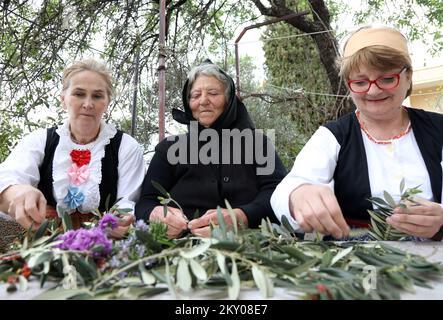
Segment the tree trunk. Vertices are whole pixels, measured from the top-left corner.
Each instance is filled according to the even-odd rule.
[[[328,118],[332,120],[353,110],[354,106],[350,99],[342,97],[348,94],[345,86],[339,76],[339,71],[335,63],[339,55],[337,41],[332,32],[327,31],[331,30],[330,21],[330,17],[328,8],[323,0],[309,0],[311,12],[313,19],[309,19],[305,16],[299,16],[286,21],[286,22],[304,33],[309,33],[316,44],[321,62],[325,69],[331,88],[331,94],[339,95],[336,100],[335,105],[331,107]],[[251,0],[263,15],[271,17],[282,17],[296,12],[286,6],[286,1],[282,0],[273,0],[269,1],[271,6],[267,7],[259,0]]]

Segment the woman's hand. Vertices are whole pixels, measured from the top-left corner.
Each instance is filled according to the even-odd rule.
[[[204,215],[197,219],[195,219],[189,222],[188,226],[192,233],[197,236],[206,237],[210,237],[211,233],[210,225],[211,221],[216,224],[218,223],[217,209],[211,209],[206,211]],[[233,211],[236,217],[237,223],[239,225],[248,226],[248,220],[246,214],[241,209],[235,208]],[[228,227],[232,226],[233,222],[229,213],[228,209],[221,209],[222,214],[225,221]]]
[[[415,198],[414,203],[410,202],[408,203],[406,208],[396,207],[392,216],[386,219],[387,222],[396,229],[405,233],[418,237],[431,238],[438,232],[443,224],[443,209],[440,204],[419,198]]]
[[[14,185],[7,188],[2,194],[2,202],[6,201],[9,203],[8,212],[23,228],[28,229],[32,226],[35,231],[46,218],[46,206],[47,202],[42,192],[36,188],[30,185],[22,185]]]
[[[109,233],[110,236],[115,239],[120,239],[124,237],[127,233],[128,232],[131,225],[135,220],[135,216],[131,214],[127,214],[120,217],[119,218],[118,222],[118,226]]]
[[[151,212],[149,220],[152,221],[162,222],[166,224],[168,228],[167,232],[168,238],[175,238],[179,237],[182,232],[188,228],[188,219],[183,214],[180,209],[172,207],[167,207],[168,211],[166,217],[164,215],[164,211],[163,206],[156,206]]]
[[[328,186],[304,184],[297,188],[290,194],[289,205],[291,214],[305,232],[317,231],[325,235],[331,235],[335,238],[341,238],[349,234],[349,228],[344,218],[336,198],[332,190]]]

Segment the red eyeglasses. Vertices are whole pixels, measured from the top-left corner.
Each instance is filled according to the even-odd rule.
[[[369,91],[372,84],[375,84],[379,89],[384,90],[388,90],[396,88],[399,84],[400,78],[401,73],[409,67],[404,66],[399,73],[382,75],[382,76],[374,80],[364,79],[352,80],[348,80],[348,85],[351,91],[355,93],[365,93]]]

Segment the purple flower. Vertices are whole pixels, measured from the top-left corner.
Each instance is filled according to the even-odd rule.
[[[107,231],[115,229],[118,225],[118,218],[114,215],[108,213],[106,214],[105,214],[99,222],[99,226],[103,231]]]
[[[136,226],[135,226],[137,230],[143,231],[147,231],[149,228],[147,224],[146,224],[144,220],[139,220],[136,222]]]
[[[146,251],[146,247],[144,245],[136,244],[134,250],[135,248],[135,251],[138,257],[143,257]]]
[[[60,236],[57,240],[62,240],[64,241],[55,247],[65,250],[89,251],[94,258],[101,257],[105,257],[111,252],[112,248],[112,242],[107,238],[105,234],[101,228],[96,227],[88,230],[86,229],[71,230]]]

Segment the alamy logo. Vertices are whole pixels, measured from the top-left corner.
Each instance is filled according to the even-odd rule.
[[[173,165],[178,164],[201,164],[205,165],[212,164],[257,164],[256,175],[268,175],[273,173],[275,168],[275,150],[273,145],[275,140],[275,131],[271,129],[266,131],[266,137],[261,129],[222,129],[221,136],[216,130],[209,128],[204,129],[199,132],[197,121],[191,121],[189,132],[189,139],[184,135],[179,135],[178,140],[169,147],[167,155],[168,162]],[[166,138],[170,141],[176,140],[174,136]]]

